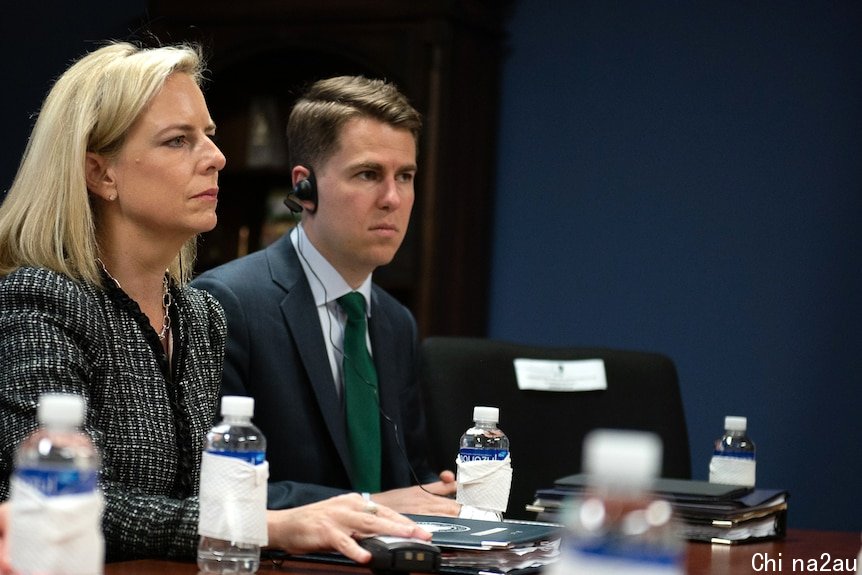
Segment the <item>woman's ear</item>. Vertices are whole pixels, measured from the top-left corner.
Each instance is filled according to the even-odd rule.
[[[87,151],[85,161],[85,175],[88,191],[93,194],[107,201],[114,201],[117,197],[116,184],[108,168],[109,163],[106,157],[100,154]]]

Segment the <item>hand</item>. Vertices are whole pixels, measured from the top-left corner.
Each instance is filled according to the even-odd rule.
[[[461,506],[451,498],[456,492],[457,486],[454,473],[448,470],[440,473],[440,481],[426,484],[422,486],[414,486],[386,491],[372,495],[373,500],[401,513],[408,513],[426,515],[458,516]]]
[[[451,484],[452,492],[453,494],[456,487],[456,476],[454,472],[450,470],[444,470],[439,474],[440,482],[447,484]]]
[[[0,574],[5,575],[14,573],[9,560],[7,547],[8,539],[8,520],[9,506],[8,502],[0,503]]]
[[[291,509],[267,511],[269,547],[282,549],[293,555],[317,551],[336,551],[359,563],[368,563],[372,554],[358,545],[357,539],[375,535],[386,535],[430,540],[432,536],[407,518],[384,506],[366,502],[361,495],[353,493],[338,496],[311,504]]]

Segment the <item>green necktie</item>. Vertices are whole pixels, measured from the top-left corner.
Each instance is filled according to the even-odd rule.
[[[359,491],[372,492],[379,492],[381,479],[381,452],[378,383],[376,371],[367,347],[365,301],[363,295],[357,292],[351,292],[337,299],[347,316],[344,338],[343,374],[349,445],[351,453],[355,479],[354,488]]]

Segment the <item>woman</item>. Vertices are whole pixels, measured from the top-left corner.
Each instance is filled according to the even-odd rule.
[[[103,521],[108,560],[142,557],[188,557],[195,553],[200,455],[216,409],[225,343],[225,323],[222,309],[210,295],[186,286],[192,272],[197,234],[215,227],[219,172],[226,160],[213,141],[215,130],[200,88],[203,65],[198,50],[185,46],[144,49],[120,42],[97,50],[75,63],[55,84],[44,103],[12,187],[0,209],[0,405],[0,501],[7,498],[14,449],[36,427],[35,408],[40,393],[63,390],[84,396],[89,406],[85,429],[100,451],[103,460],[100,481],[107,501]],[[360,495],[353,494],[290,510],[268,512],[269,545],[296,553],[332,548],[362,563],[371,556],[357,544],[353,536],[374,533],[429,537],[409,520],[383,507],[372,515]]]

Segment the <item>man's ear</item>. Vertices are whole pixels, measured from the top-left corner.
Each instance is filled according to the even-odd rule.
[[[311,171],[303,165],[297,165],[292,168],[291,173],[292,181],[292,185],[295,186],[302,180],[307,179],[310,175]]]
[[[107,158],[100,154],[92,152],[87,152],[85,159],[85,175],[88,191],[93,194],[107,201],[112,201],[116,199],[117,195],[116,184],[109,170],[109,163]]]

